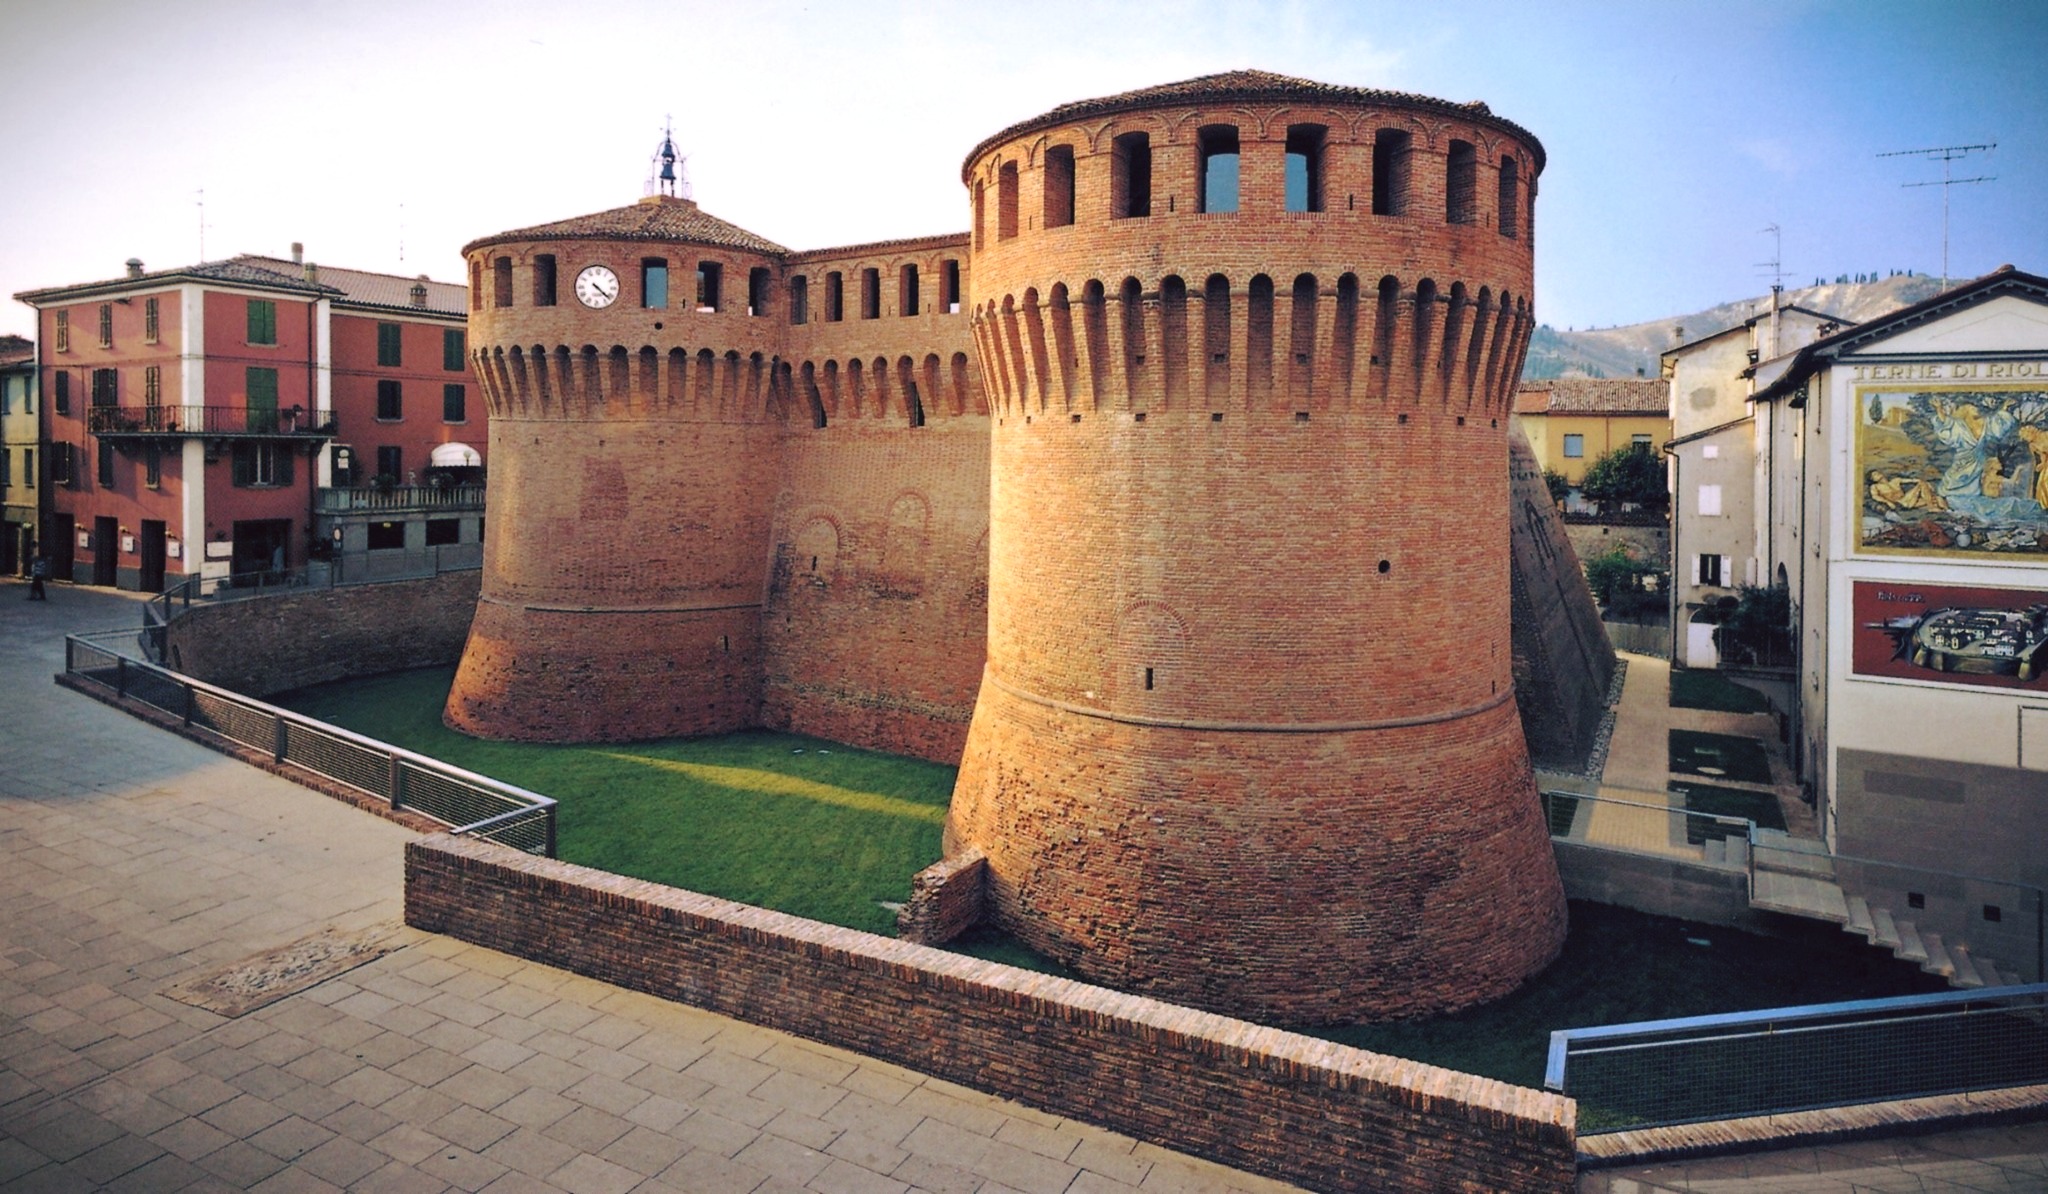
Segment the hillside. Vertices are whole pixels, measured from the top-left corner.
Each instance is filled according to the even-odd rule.
[[[1611,328],[1563,332],[1543,324],[1534,331],[1523,376],[1527,380],[1572,376],[1605,377],[1657,376],[1659,354],[1679,343],[1692,341],[1735,325],[1768,308],[1768,294],[1668,318]],[[1939,290],[1939,280],[1924,275],[1903,274],[1875,281],[1826,283],[1785,292],[1785,303],[1840,316],[1846,325],[1861,322],[1931,296]]]

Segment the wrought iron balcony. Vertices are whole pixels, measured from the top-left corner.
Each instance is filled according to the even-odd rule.
[[[307,411],[299,407],[276,410],[228,406],[158,406],[92,406],[87,409],[89,431],[100,436],[173,437],[246,437],[298,439],[332,437],[335,433],[333,412]]]

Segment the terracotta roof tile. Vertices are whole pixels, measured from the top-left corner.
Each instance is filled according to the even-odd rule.
[[[1623,414],[1661,415],[1669,413],[1669,384],[1661,379],[1636,379],[1555,378],[1525,383],[1517,390],[1515,413],[1582,414]],[[1533,405],[1541,395],[1541,405]]]
[[[465,254],[477,246],[521,240],[593,239],[685,242],[740,249],[768,255],[785,255],[786,248],[701,210],[693,201],[656,195],[627,206],[479,238],[462,247]]]
[[[17,293],[14,297],[32,305],[45,301],[153,287],[186,280],[209,281],[309,293],[338,292],[332,287],[307,283],[301,275],[251,264],[252,259],[239,257],[221,261],[207,262],[137,275]]]
[[[320,284],[340,290],[345,302],[388,308],[467,317],[467,286],[425,279],[427,290],[426,307],[417,307],[412,303],[411,288],[420,278],[316,265],[316,276]],[[305,266],[291,261],[255,255],[243,255],[233,260],[275,272],[303,275]]]
[[[34,342],[26,337],[10,334],[0,335],[0,367],[10,366],[33,360],[35,353]]]
[[[1240,69],[1064,104],[1036,117],[1012,125],[980,141],[966,157],[961,173],[964,181],[974,162],[991,146],[1030,130],[1078,119],[1164,103],[1196,101],[1364,103],[1427,109],[1481,121],[1507,131],[1528,144],[1537,173],[1545,167],[1545,153],[1539,141],[1524,128],[1494,115],[1483,101],[1460,103],[1420,95],[1377,89],[1337,85],[1260,70]]]

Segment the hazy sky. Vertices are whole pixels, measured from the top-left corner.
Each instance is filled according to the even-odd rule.
[[[1850,272],[1941,271],[1941,186],[1941,162],[1875,156],[1886,151],[1993,142],[1998,149],[1953,163],[1954,178],[1995,175],[1997,181],[1952,188],[1951,274],[1968,278],[2004,263],[2048,271],[2048,1],[1747,0],[1610,2],[1178,3],[677,0],[276,2],[272,0],[12,0],[0,8],[9,98],[0,116],[12,177],[0,196],[0,294],[117,276],[131,255],[157,270],[201,259],[201,189],[206,257],[286,252],[297,239],[316,262],[460,280],[460,245],[483,234],[627,204],[637,198],[668,115],[706,210],[796,249],[965,229],[960,161],[983,135],[1071,100],[1243,67],[1464,101],[1478,98],[1541,138],[1549,157],[1537,200],[1537,313],[1558,328],[1649,320],[1764,291],[1776,223],[1788,285]],[[29,309],[3,298],[0,332],[32,332]]]

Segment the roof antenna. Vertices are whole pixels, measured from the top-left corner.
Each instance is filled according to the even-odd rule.
[[[1982,144],[1962,145],[1880,153],[1876,157],[1917,156],[1942,162],[1944,177],[1939,183],[1931,181],[1901,184],[1902,188],[1940,185],[1943,189],[1942,221],[1943,225],[1942,250],[1943,257],[1941,289],[1946,290],[1949,284],[1949,193],[1953,186],[1995,181],[1997,176],[1982,176],[1964,179],[1950,178],[1950,162],[1964,157],[1973,152],[1988,152],[1996,148],[1997,142]]]
[[[397,248],[398,263],[403,266],[405,259],[404,239],[405,235],[405,206],[402,201],[397,204],[398,224],[398,243]]]
[[[692,190],[687,178],[685,156],[678,154],[672,139],[672,116],[665,120],[663,139],[650,160],[650,175],[646,184],[646,193],[651,196],[658,195],[674,198],[692,199]]]
[[[199,263],[204,263],[206,259],[204,246],[205,236],[204,192],[202,187],[196,192],[197,196],[199,244]]]

